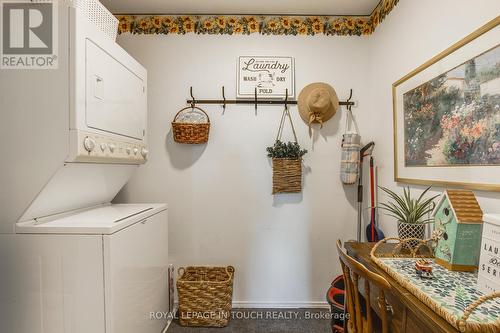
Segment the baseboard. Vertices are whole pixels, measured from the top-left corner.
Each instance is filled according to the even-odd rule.
[[[262,302],[240,301],[233,301],[232,304],[233,309],[296,309],[300,308],[315,309],[330,309],[330,305],[326,302]],[[178,304],[176,301],[175,305],[175,309],[178,310]]]
[[[247,308],[256,309],[282,309],[286,308],[286,309],[290,308],[294,309],[298,308],[321,309],[328,309],[330,308],[327,302],[266,302],[262,302],[240,301],[233,301],[233,308],[239,308],[243,309]]]

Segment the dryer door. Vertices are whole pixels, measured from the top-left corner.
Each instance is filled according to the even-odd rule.
[[[145,134],[146,116],[146,102],[145,83],[142,79],[104,50],[89,39],[86,40],[86,123],[88,127],[136,139],[142,140]]]

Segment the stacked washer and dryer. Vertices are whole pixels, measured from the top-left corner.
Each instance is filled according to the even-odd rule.
[[[114,18],[97,0],[58,1],[58,70],[3,70],[0,75],[1,142],[2,156],[0,195],[0,331],[12,333],[159,333],[165,328],[167,319],[150,319],[151,312],[168,312],[168,259],[167,208],[165,204],[110,204],[112,200],[137,168],[147,160],[147,71],[119,46],[106,28]]]

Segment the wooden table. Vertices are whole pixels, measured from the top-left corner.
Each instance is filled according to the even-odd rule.
[[[391,316],[391,332],[400,333],[398,332],[417,333],[455,333],[460,332],[423,303],[375,264],[370,257],[370,252],[375,243],[346,242],[344,245],[349,255],[363,264],[370,270],[382,275],[391,284],[392,288],[386,295],[388,304],[392,306],[393,312]],[[381,310],[374,305],[373,309],[377,314]],[[376,296],[379,291],[373,290],[372,295]],[[371,303],[376,306],[377,302],[374,298]],[[374,285],[371,289],[375,289]]]

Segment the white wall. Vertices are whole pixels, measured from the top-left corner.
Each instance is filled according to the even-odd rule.
[[[345,99],[351,87],[360,106],[354,109],[364,141],[375,140],[377,145],[375,152],[380,174],[380,185],[397,187],[393,181],[391,84],[428,59],[494,17],[500,6],[497,0],[461,1],[402,0],[372,37],[341,37],[209,36],[192,35],[178,36],[121,36],[118,41],[149,70],[149,114],[151,159],[135,175],[116,200],[130,202],[165,202],[169,203],[170,259],[177,266],[191,264],[231,264],[236,267],[235,300],[237,305],[284,306],[316,305],[323,302],[325,293],[332,279],[340,270],[334,245],[336,238],[349,239],[355,238],[356,204],[355,186],[345,187],[339,182],[340,143],[345,117],[344,109],[335,116],[313,140],[309,139],[306,126],[292,107],[292,112],[300,143],[310,151],[305,157],[304,189],[302,194],[274,196],[270,195],[272,170],[264,148],[273,143],[281,111],[280,107],[260,107],[256,115],[252,106],[228,106],[224,116],[219,106],[206,106],[212,121],[210,140],[207,145],[197,146],[180,145],[173,142],[170,124],[177,110],[184,106],[191,84],[196,98],[214,98],[219,96],[221,85],[226,85],[226,98],[234,98],[237,55],[288,55],[296,58],[297,91],[310,82],[325,81],[334,86],[340,98]],[[500,194],[478,193],[485,210],[493,210]],[[396,232],[395,223],[383,217],[383,225],[387,235]]]
[[[295,57],[297,91],[310,82],[325,81],[334,86],[340,98],[346,98],[351,87],[360,105],[354,112],[361,115],[371,111],[366,102],[368,96],[366,74],[368,70],[366,56],[368,46],[366,38],[240,36],[127,36],[120,37],[119,42],[148,69],[150,161],[136,173],[116,201],[143,202],[167,202],[169,206],[171,261],[177,266],[191,264],[233,264],[236,268],[235,301],[254,302],[264,306],[268,302],[284,305],[306,305],[310,302],[324,302],[326,291],[334,276],[340,274],[334,245],[337,238],[350,239],[355,236],[355,187],[342,187],[339,180],[340,148],[341,135],[344,125],[344,109],[327,123],[313,142],[308,135],[308,127],[300,118],[294,105],[291,110],[300,143],[310,151],[305,157],[304,190],[302,194],[271,195],[272,170],[265,148],[274,142],[282,110],[280,106],[260,106],[256,115],[253,106],[228,106],[224,116],[220,106],[206,106],[212,122],[209,144],[199,146],[181,145],[173,142],[170,123],[189,95],[189,86],[193,85],[195,98],[220,98],[221,86],[225,85],[227,98],[235,98],[236,63],[238,55],[283,55]],[[286,136],[291,139],[289,128]]]
[[[378,28],[369,41],[370,45],[370,104],[375,112],[368,112],[368,120],[372,123],[380,125],[368,128],[365,133],[378,143],[377,154],[380,166],[379,183],[396,189],[398,185],[393,182],[392,96],[391,87],[393,83],[437,54],[450,46],[497,16],[500,12],[500,2],[496,0],[442,0],[438,1],[428,0],[411,1],[407,0],[402,0]],[[475,191],[481,206],[485,212],[500,212],[500,193]],[[388,233],[396,233],[396,225],[392,219],[382,216],[382,226]],[[414,193],[419,193],[423,187],[411,186],[417,189]],[[435,187],[435,194],[439,193],[444,189]],[[381,195],[380,200],[386,199]],[[399,184],[400,188],[406,184]]]

